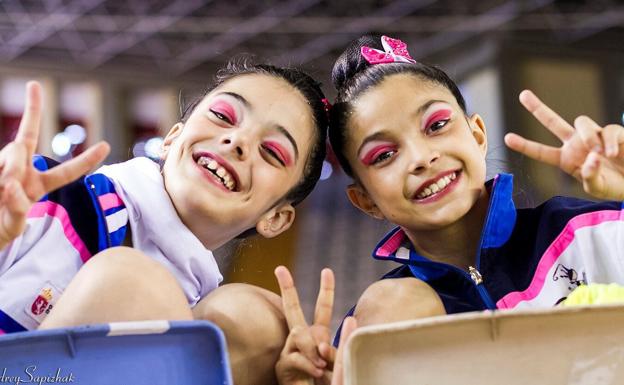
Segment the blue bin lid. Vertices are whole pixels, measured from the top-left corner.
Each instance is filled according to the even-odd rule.
[[[232,384],[225,340],[220,328],[207,321],[141,321],[82,326],[70,328],[32,331],[0,335],[0,383],[18,383],[18,378],[24,383],[65,383],[99,385],[122,384],[170,385],[179,384]]]

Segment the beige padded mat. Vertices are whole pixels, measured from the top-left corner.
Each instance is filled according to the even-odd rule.
[[[619,305],[560,308],[535,311],[509,311],[469,313],[375,326],[362,327],[354,333],[345,352],[345,385],[489,384],[524,385],[549,384],[590,384],[595,385],[624,384],[624,305]]]

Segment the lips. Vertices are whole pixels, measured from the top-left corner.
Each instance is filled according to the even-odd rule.
[[[454,187],[460,175],[460,170],[454,170],[450,171],[444,172],[435,177],[424,182],[415,192],[412,199],[419,201],[433,201],[444,195]]]
[[[237,174],[230,164],[222,158],[215,154],[207,152],[198,152],[193,154],[193,158],[197,165],[211,174],[212,180],[220,183],[220,187],[230,192],[235,192],[240,190],[240,180]]]

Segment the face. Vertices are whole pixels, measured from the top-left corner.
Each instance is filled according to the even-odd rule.
[[[257,225],[258,231],[265,236],[274,236],[287,229],[294,218],[294,209],[287,202],[280,202],[285,195],[302,177],[305,163],[315,135],[312,113],[302,94],[283,79],[262,74],[246,74],[232,78],[207,95],[191,114],[186,123],[175,125],[164,141],[164,162],[163,172],[166,188],[177,211],[184,223],[210,248],[218,247],[242,232]]]
[[[432,230],[442,228],[459,220],[473,207],[484,189],[485,173],[485,157],[487,144],[483,122],[479,116],[466,117],[451,92],[442,86],[409,74],[390,75],[377,86],[367,91],[355,101],[353,113],[348,124],[348,134],[345,148],[346,154],[359,183],[349,189],[348,194],[354,204],[370,215],[380,218],[384,218],[409,230]]]

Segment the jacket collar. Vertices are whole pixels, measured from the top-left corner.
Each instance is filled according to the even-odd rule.
[[[486,187],[490,192],[490,199],[485,224],[481,235],[480,250],[488,248],[494,248],[502,246],[510,237],[514,228],[516,219],[516,210],[512,199],[513,185],[513,175],[502,173],[486,183]],[[426,281],[436,278],[448,272],[450,265],[432,261],[416,252],[402,228],[396,227],[387,234],[377,245],[373,251],[372,255],[375,259],[384,260],[390,260],[409,265],[416,277]]]

